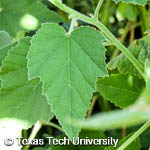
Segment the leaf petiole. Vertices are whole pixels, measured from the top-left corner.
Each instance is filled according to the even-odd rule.
[[[105,0],[99,0],[99,1],[94,14],[95,19],[98,20],[99,16],[100,9],[104,1]]]
[[[70,35],[70,34],[74,29],[76,21],[77,23],[77,18],[73,18],[71,24],[70,23],[70,28],[68,32],[68,35]]]

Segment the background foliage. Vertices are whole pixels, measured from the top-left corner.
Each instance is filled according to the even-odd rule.
[[[29,139],[30,133],[32,136],[32,127],[38,120],[42,120],[41,127],[35,138],[44,138],[47,136],[51,136],[59,138],[66,136],[70,138],[79,136],[80,137],[98,138],[113,137],[119,139],[118,148],[126,141],[142,126],[145,121],[150,119],[149,105],[150,91],[150,29],[150,2],[146,0],[105,0],[102,6],[98,18],[117,38],[120,42],[124,44],[138,61],[143,68],[146,79],[144,80],[142,76],[135,67],[119,49],[115,47],[113,43],[109,43],[105,35],[100,32],[97,27],[84,22],[78,19],[75,24],[75,29],[70,33],[68,33],[71,25],[71,21],[66,13],[56,7],[46,0],[0,0],[0,96],[0,123],[6,126],[17,125],[17,130],[22,130],[22,136]],[[63,2],[68,6],[88,16],[93,16],[95,10],[99,0],[64,0]],[[26,150],[30,149],[37,150],[82,149],[108,150],[115,149],[112,147],[96,146],[78,146],[76,147],[72,145],[63,147],[61,146],[49,146],[47,141],[44,146],[40,147],[32,146],[30,147],[26,146],[22,148]],[[150,145],[149,139],[150,133],[147,129],[127,147],[126,150],[147,150]],[[89,119],[86,120],[82,130],[80,125],[84,118]],[[71,123],[65,119],[71,118]]]

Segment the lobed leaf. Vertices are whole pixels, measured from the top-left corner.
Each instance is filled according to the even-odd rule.
[[[37,33],[32,40],[31,48],[29,52],[28,57],[29,78],[31,79],[39,76],[43,84],[43,93],[48,99],[49,104],[51,104],[53,111],[63,128],[66,133],[71,140],[73,137],[77,138],[80,128],[73,127],[64,120],[67,118],[79,118],[83,120],[89,107],[90,103],[90,98],[92,97],[92,93],[97,90],[95,86],[97,78],[98,77],[107,75],[105,60],[105,49],[102,43],[104,37],[99,32],[94,29],[87,27],[82,27],[74,30],[69,36],[61,26],[54,24],[43,24],[41,29]]]

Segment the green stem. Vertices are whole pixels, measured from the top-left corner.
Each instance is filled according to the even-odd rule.
[[[42,126],[42,124],[39,120],[34,126],[34,127],[29,138],[30,142],[31,141],[34,139],[41,128]],[[23,148],[26,150],[28,150],[30,147],[30,145],[28,145]]]
[[[138,6],[139,10],[139,12],[142,24],[141,22],[141,24],[142,32],[144,36],[144,32],[148,30],[149,30],[149,22],[146,8],[144,7],[146,6]]]
[[[24,130],[23,133],[25,139],[29,138],[28,137],[28,133],[27,130]]]
[[[38,121],[34,126],[34,127],[29,138],[29,140],[31,140],[32,141],[36,136],[39,131],[43,125],[50,126],[55,128],[61,131],[62,132],[64,132],[62,128],[59,126],[51,122],[42,121]],[[24,150],[28,150],[30,147],[30,145],[28,145],[24,147]]]
[[[70,35],[70,33],[74,30],[75,24],[77,20],[77,18],[73,18],[71,23],[70,28],[68,32],[68,35]]]
[[[107,41],[102,44],[106,47],[107,46],[112,46],[114,44],[110,41]]]
[[[95,20],[95,18],[91,18],[78,12],[74,10],[62,3],[57,0],[48,0],[52,3],[59,8],[65,12],[69,14],[71,14],[75,16],[79,19],[88,23],[94,25],[100,29],[106,36],[109,39],[113,42],[116,47],[122,51],[122,52],[132,63],[141,74],[144,78],[145,80],[144,70],[140,63],[138,61],[126,47],[119,41],[116,38],[100,21]]]
[[[125,27],[125,29],[123,35],[121,37],[120,42],[123,43],[129,31],[130,23],[129,21]],[[113,54],[111,58],[112,59],[116,57],[119,53],[119,49],[115,49]]]
[[[88,119],[90,117],[93,111],[93,109],[95,105],[97,98],[97,96],[95,96],[92,98],[92,102],[90,108],[88,112],[87,117]]]
[[[102,21],[102,22],[105,26],[109,26],[109,22],[110,12],[110,8],[112,4],[112,1],[111,0],[107,0],[107,1],[104,8],[103,14],[102,18],[103,16]]]
[[[42,127],[42,123],[38,121],[34,126],[34,127],[30,136],[29,139],[32,140],[34,139],[41,128]]]
[[[102,112],[107,112],[111,110],[111,106],[109,104],[107,100],[106,100],[101,96],[99,96],[98,99],[99,108],[100,108]]]
[[[105,0],[99,0],[99,1],[94,14],[95,19],[98,20],[99,16],[100,9],[104,1]]]
[[[123,144],[116,150],[123,150],[129,145],[138,137],[140,136],[138,135],[141,135],[146,129],[150,127],[150,121],[147,122],[137,131]]]
[[[55,124],[56,123],[42,121],[43,126],[44,125],[53,127],[64,133],[64,130],[59,126]]]

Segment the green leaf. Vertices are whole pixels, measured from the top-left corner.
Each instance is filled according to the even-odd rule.
[[[138,138],[134,140],[131,144],[127,146],[128,147],[123,150],[140,150],[141,148],[140,139]],[[108,147],[104,149],[106,150],[116,150],[117,147],[118,149],[131,135],[130,133],[130,135],[126,137],[119,141],[119,142],[116,148],[113,147]]]
[[[32,126],[36,121],[41,120],[49,120],[50,116],[50,108],[48,104],[47,103],[45,96],[42,96],[41,93],[42,91],[41,84],[38,79],[33,79],[35,80],[28,81],[26,56],[28,52],[30,44],[30,38],[24,38],[10,51],[9,52],[3,63],[1,67],[0,77],[2,85],[0,89],[0,123],[5,125],[6,126],[11,124],[13,126],[14,124],[15,128],[18,128],[22,129],[24,128],[26,129]]]
[[[120,3],[117,9],[117,17],[119,21],[121,21],[125,19],[128,19],[130,21],[136,21],[138,15],[138,11],[136,6],[134,5],[124,3]]]
[[[51,104],[53,111],[66,133],[71,140],[73,137],[77,138],[80,128],[73,127],[64,120],[70,118],[79,118],[83,120],[89,107],[92,94],[97,89],[95,88],[97,77],[103,76],[107,75],[105,60],[105,49],[102,43],[104,37],[99,32],[94,29],[87,27],[82,27],[75,30],[69,36],[61,26],[54,24],[43,24],[42,28],[39,30],[32,40],[31,48],[29,52],[28,57],[29,79],[39,77],[43,83],[43,93],[48,99],[49,104]]]
[[[11,43],[12,41],[8,33],[4,31],[0,31],[0,48],[1,48]]]
[[[124,108],[127,107],[132,104],[137,100],[141,93],[143,88],[145,87],[145,85],[144,81],[136,77],[133,77],[129,75],[124,75],[119,74],[115,75],[111,75],[110,77],[106,77],[99,79],[97,87],[98,90],[106,100],[108,100],[113,103],[117,106]]]
[[[87,146],[83,145],[84,146],[80,145],[75,145],[77,146],[73,145],[70,141],[70,145],[60,146],[61,145],[57,146],[51,146],[50,150],[92,150],[90,149],[95,150],[104,150],[104,145],[96,145],[98,146],[92,145],[85,145]],[[92,139],[107,139],[103,132],[101,131],[92,131],[82,130],[79,136],[80,139],[87,139],[85,138]],[[58,139],[62,139],[66,136],[63,135],[58,137],[56,138]]]
[[[148,0],[112,0],[116,2],[116,3],[121,2],[123,2],[135,4],[145,5]]]
[[[134,55],[136,59],[137,58],[143,67],[144,68],[145,63],[146,59],[150,60],[150,36],[145,36],[144,38],[134,41],[129,47],[129,49],[133,55]],[[111,70],[116,68],[118,69],[120,73],[125,74],[130,74],[132,75],[141,77],[141,76],[137,70],[129,60],[122,54],[119,55],[115,58],[110,61],[107,66],[109,67],[107,68]]]
[[[17,32],[22,30],[26,31],[30,30],[34,30],[38,28],[39,27],[41,23],[50,22],[58,23],[58,22],[62,21],[58,14],[48,9],[38,0],[14,0],[16,1],[8,0],[0,0],[0,30],[4,30],[8,32],[11,36],[15,37]]]

